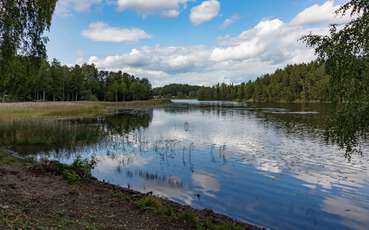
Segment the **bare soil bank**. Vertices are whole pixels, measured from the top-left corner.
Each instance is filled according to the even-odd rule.
[[[200,211],[187,207],[147,194],[141,194],[133,191],[97,181],[92,178],[85,179],[76,185],[69,185],[60,174],[58,175],[48,168],[47,164],[40,164],[19,159],[0,151],[0,229],[259,229],[254,226],[237,222],[228,218],[206,210]]]

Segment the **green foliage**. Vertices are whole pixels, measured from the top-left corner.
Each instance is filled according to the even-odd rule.
[[[8,84],[12,82],[12,77],[17,71],[16,69],[17,65],[16,58],[17,54],[25,55],[33,58],[32,62],[33,70],[39,68],[41,59],[46,57],[46,50],[45,45],[47,41],[47,38],[43,36],[44,32],[50,28],[52,17],[56,4],[56,0],[0,0],[0,93],[3,99],[8,92]]]
[[[355,16],[353,20],[342,27],[333,25],[330,30],[330,34],[325,36],[317,35],[309,35],[302,38],[308,45],[315,48],[320,62],[326,63],[327,73],[332,76],[329,83],[330,94],[330,98],[336,108],[336,114],[330,122],[328,132],[328,139],[336,143],[343,148],[345,148],[348,153],[356,151],[356,147],[361,139],[366,137],[369,130],[369,121],[368,117],[369,107],[369,0],[351,0],[342,6],[336,13],[343,15],[348,14]]]
[[[300,102],[323,101],[328,101],[328,84],[330,77],[325,70],[325,66],[316,62],[313,62],[308,64],[290,65],[283,69],[279,69],[272,74],[268,74],[258,78],[254,81],[251,81],[237,85],[219,84],[212,87],[202,87],[197,90],[197,97],[201,100],[244,100],[258,102]]]
[[[332,117],[328,122],[328,126],[326,132],[327,140],[338,145],[342,149],[346,150],[346,157],[350,160],[353,153],[357,153],[362,154],[360,146],[363,141],[367,140],[369,131],[369,104],[364,102],[352,102],[350,103],[345,103],[337,105],[335,112]]]
[[[91,176],[91,171],[95,166],[97,162],[96,159],[93,158],[89,160],[85,159],[83,160],[79,157],[77,157],[77,158],[73,163],[71,166],[71,169],[77,173],[77,174],[83,178],[86,178]]]
[[[157,96],[170,97],[197,98],[201,100],[242,100],[260,102],[300,102],[323,101],[328,101],[328,84],[330,77],[325,70],[325,65],[313,62],[308,64],[290,65],[283,69],[278,70],[272,74],[268,74],[258,78],[254,81],[251,81],[237,85],[222,84],[218,84],[212,87],[207,87],[173,84],[154,89],[153,94]]]
[[[63,177],[67,182],[68,183],[72,185],[74,184],[78,184],[80,182],[81,178],[76,172],[69,170],[65,169],[62,173]]]
[[[49,64],[46,60],[46,50],[45,45],[48,39],[43,36],[44,32],[50,29],[52,17],[56,4],[56,0],[0,0],[0,95],[3,101],[52,101],[68,101],[91,100],[118,101],[143,100],[151,98],[151,83],[146,79],[140,79],[125,73],[119,72],[114,72],[98,71],[94,65],[76,65],[73,67],[64,66],[55,59]]]
[[[139,100],[143,100],[151,98],[151,86],[150,82],[146,79],[140,79],[130,75],[126,73],[124,73],[120,72],[100,72],[99,74],[105,81],[105,90],[103,90],[106,95],[104,96],[105,100],[112,101],[122,101]]]
[[[152,196],[148,195],[141,198],[136,201],[135,202],[138,208],[153,212],[159,215],[166,216],[175,216],[177,211],[176,210],[174,207],[164,204],[159,198]]]
[[[36,58],[20,56],[14,57],[14,72],[9,78],[9,82],[4,89],[7,91],[7,101],[78,101],[82,100],[119,101],[144,100],[151,98],[151,83],[146,79],[140,79],[126,73],[116,72],[98,71],[94,65],[76,65],[72,67],[64,66],[55,59],[50,63],[43,59],[39,68],[34,64]]]
[[[330,34],[326,36],[314,35],[310,35],[303,38],[307,45],[316,48],[316,52],[321,62],[325,62],[327,71],[332,77],[330,82],[331,98],[334,103],[343,103],[357,101],[369,101],[369,56],[369,4],[367,0],[356,0],[348,2],[337,11],[338,14],[345,14],[349,13],[358,17],[347,24],[341,29],[334,25],[330,28]]]
[[[49,163],[48,168],[49,166],[48,170],[50,170],[58,174],[62,175],[65,180],[70,184],[79,184],[82,179],[90,177],[92,169],[94,168],[96,164],[96,160],[95,159],[87,160],[83,160],[79,157],[77,157],[77,159],[70,165],[63,164],[58,162],[52,162],[51,166]]]
[[[160,87],[153,89],[153,95],[156,96],[166,97],[171,98],[171,97],[182,98],[196,98],[197,96],[197,91],[202,87],[198,86],[193,86],[186,84],[172,84],[161,87]]]

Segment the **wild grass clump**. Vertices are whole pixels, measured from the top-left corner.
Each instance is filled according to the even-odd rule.
[[[136,201],[136,205],[140,208],[146,210],[151,210],[156,211],[162,207],[163,205],[161,201],[157,198],[152,196],[146,196]]]
[[[96,164],[96,160],[95,159],[87,160],[83,160],[79,157],[70,165],[63,164],[59,162],[53,161],[46,162],[42,163],[42,167],[47,171],[58,175],[62,175],[63,177],[67,182],[68,183],[72,185],[80,183],[83,179],[89,178],[91,175],[91,173]]]
[[[138,200],[135,201],[136,206],[146,211],[151,211],[159,215],[171,217],[176,216],[176,210],[175,208],[165,204],[158,198],[150,195],[142,197]]]
[[[67,182],[68,184],[72,184],[71,185],[80,183],[81,179],[81,178],[75,171],[66,169],[62,172],[63,177]]]

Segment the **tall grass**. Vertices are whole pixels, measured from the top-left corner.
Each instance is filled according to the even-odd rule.
[[[104,133],[99,126],[76,124],[70,121],[39,120],[16,120],[9,122],[0,122],[0,145],[15,149],[18,151],[22,152],[26,150],[31,152],[34,147],[44,150],[66,149],[70,149],[80,145],[95,143],[101,139],[104,135]]]
[[[151,107],[166,104],[171,102],[168,100],[148,100],[146,101],[118,102],[90,102],[86,101],[82,102],[34,102],[12,103],[0,103],[0,121],[6,121],[18,119],[32,118],[53,117],[80,117],[102,115],[113,111],[120,108],[134,108]]]

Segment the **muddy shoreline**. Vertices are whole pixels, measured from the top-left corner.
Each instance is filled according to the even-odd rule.
[[[263,229],[256,226],[239,222],[223,215],[217,214],[210,210],[199,210],[148,194],[144,194],[125,188],[99,181],[95,178],[91,177],[86,178],[76,185],[69,185],[63,177],[49,169],[47,162],[39,163],[25,159],[14,152],[5,151],[0,149],[0,229],[33,229],[41,227],[48,229]]]

